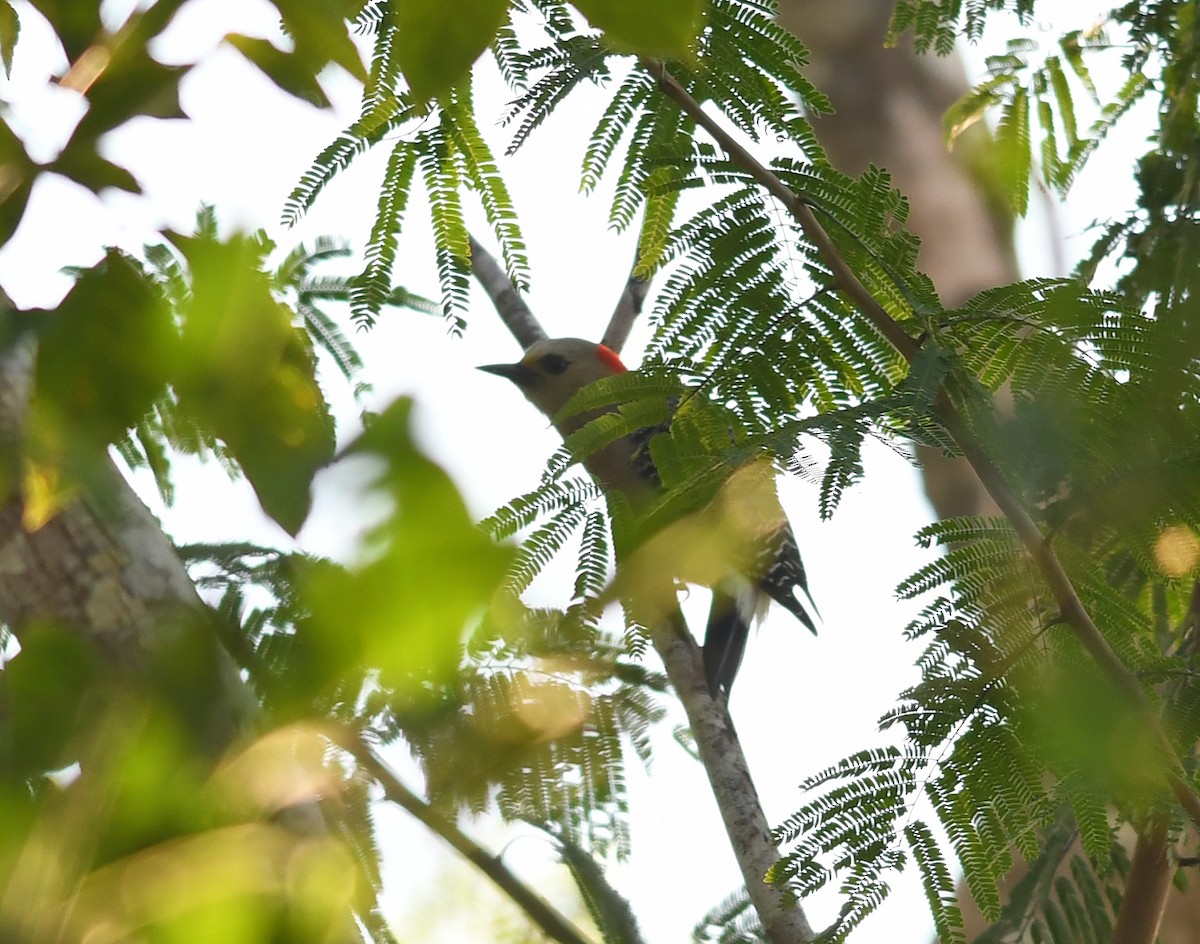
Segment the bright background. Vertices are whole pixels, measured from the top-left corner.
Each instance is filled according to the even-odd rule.
[[[41,178],[16,237],[0,250],[0,282],[21,307],[55,305],[70,286],[60,267],[92,264],[109,244],[136,251],[162,227],[190,231],[201,200],[215,205],[224,230],[265,228],[284,250],[322,234],[348,237],[360,251],[372,221],[383,155],[369,154],[327,188],[308,217],[289,232],[278,223],[285,197],[322,147],[358,114],[358,87],[344,72],[330,70],[325,85],[335,112],[320,112],[285,95],[219,40],[228,31],[278,37],[274,9],[259,0],[194,0],[153,50],[166,63],[204,60],[181,84],[187,121],[138,120],[106,138],[106,156],[133,170],[146,192],[140,197],[110,191],[100,198],[61,178]],[[928,558],[911,537],[930,518],[917,475],[898,454],[878,445],[868,450],[865,481],[847,494],[831,523],[815,518],[816,487],[793,480],[781,484],[824,621],[815,640],[786,614],[773,613],[750,645],[731,706],[768,817],[776,823],[799,805],[798,781],[856,749],[882,743],[875,722],[915,676],[917,649],[900,638],[917,607],[894,600],[893,587]],[[372,332],[356,335],[374,391],[365,402],[377,410],[402,393],[416,397],[419,440],[450,472],[478,517],[533,485],[557,439],[514,389],[473,369],[477,364],[516,359],[519,349],[477,290],[464,338],[451,337],[441,319],[409,313],[388,314]],[[550,334],[599,337],[621,290],[633,255],[632,237],[607,231],[607,193],[584,199],[576,189],[583,142],[595,118],[599,95],[555,116],[503,170],[520,211],[533,265],[532,307]],[[669,724],[661,731],[651,772],[631,771],[633,859],[611,875],[631,899],[648,941],[684,941],[696,919],[739,883],[702,770],[671,741]],[[490,895],[469,869],[399,810],[384,809],[379,823],[388,869],[387,911],[403,937],[486,935]],[[1128,206],[1133,192],[1129,161],[1144,148],[1144,133],[1126,130],[1084,176],[1067,207],[1035,199],[1032,219],[1021,228],[1020,249],[1025,275],[1058,275],[1056,257],[1072,263],[1088,244],[1088,223]],[[230,483],[216,466],[180,462],[177,508],[163,509],[147,477],[136,478],[140,491],[178,542],[252,539],[287,547],[291,539],[261,515],[248,486]],[[20,2],[23,29],[12,78],[0,81],[0,95],[37,159],[53,158],[83,111],[77,97],[46,82],[66,65],[48,29]],[[337,472],[319,479],[316,508],[298,543],[314,553],[349,558],[373,508],[350,473]],[[575,907],[567,878],[553,866],[554,852],[537,834],[474,821],[466,825],[566,911]],[[933,933],[915,877],[905,877],[892,899],[853,938],[860,942],[930,942]],[[413,291],[436,297],[437,285],[420,204],[411,209],[396,278]],[[507,94],[489,66],[481,68],[478,98],[483,129],[503,114]],[[343,440],[352,433],[358,409],[339,375],[325,372]],[[832,891],[804,905],[815,928],[830,921],[839,903]],[[564,583],[551,570],[531,591],[544,602],[559,602]],[[999,50],[1006,33],[996,29],[996,39],[967,54],[977,77],[983,53]],[[1056,24],[1087,25],[1071,3],[1061,2]],[[1051,43],[1058,27],[1035,22],[1027,32]],[[702,623],[705,605],[699,592],[687,606],[694,625]],[[104,3],[115,26],[134,0]],[[643,323],[625,350],[633,364],[647,331]],[[499,155],[510,134],[496,125],[491,140]],[[1070,238],[1063,257],[1053,249],[1057,232]],[[397,756],[402,776],[416,785],[415,771]],[[487,234],[480,214],[472,231]]]

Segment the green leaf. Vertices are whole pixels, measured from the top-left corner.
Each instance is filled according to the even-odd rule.
[[[313,683],[328,684],[344,673],[358,673],[363,667],[378,669],[380,684],[415,694],[430,680],[448,680],[455,672],[464,635],[496,591],[511,559],[512,550],[495,544],[474,523],[457,488],[444,471],[416,448],[410,430],[412,402],[402,398],[374,419],[349,452],[379,460],[383,469],[372,490],[389,498],[395,511],[369,535],[371,561],[354,569],[319,567],[304,581],[303,598],[312,618],[300,628]]]
[[[142,190],[137,180],[129,170],[102,157],[91,147],[68,146],[46,169],[63,175],[98,195],[103,189],[112,188],[135,194],[141,194]]]
[[[418,163],[424,179],[429,201],[432,229],[436,245],[436,259],[443,300],[443,312],[456,331],[462,328],[460,312],[466,310],[469,294],[470,250],[461,196],[462,180],[459,156],[445,132],[451,120],[444,112],[439,126],[428,130],[418,138]]]
[[[1056,56],[1047,57],[1045,68],[1058,110],[1061,116],[1067,143],[1070,149],[1075,149],[1080,143],[1073,99],[1066,75],[1062,68],[1061,60]]]
[[[1016,77],[1009,73],[1004,73],[988,79],[959,98],[943,115],[943,126],[947,141],[953,143],[968,127],[983,119],[986,110],[1002,101],[1002,91],[1005,87],[1015,85]]]
[[[397,27],[396,55],[414,96],[422,100],[427,100],[447,91],[463,79],[475,61],[493,40],[507,17],[507,0],[459,0],[455,4],[439,0],[396,0],[394,7]]]
[[[32,0],[32,4],[48,21],[60,39],[69,62],[73,63],[93,42],[101,31],[100,4],[84,2],[77,0]]]
[[[1060,49],[1072,70],[1084,85],[1093,102],[1099,104],[1099,94],[1082,55],[1084,47],[1081,41],[1082,33],[1078,30],[1073,30],[1063,35],[1059,42]]]
[[[697,37],[703,25],[706,4],[701,0],[579,0],[575,4],[592,25],[604,31],[614,46],[642,55],[683,61],[695,59]]]
[[[208,238],[170,236],[187,260],[192,276],[193,294],[183,312],[184,359],[176,385],[181,410],[225,442],[254,488],[264,510],[292,535],[298,531],[310,509],[310,483],[317,470],[330,459],[334,446],[332,421],[315,378],[315,359],[306,335],[292,326],[292,313],[272,296],[268,276],[261,271],[262,245],[248,236],[236,236],[226,243]]]
[[[965,941],[962,916],[956,900],[955,885],[945,858],[927,825],[923,821],[915,820],[905,827],[904,835],[913,853],[940,940],[944,944]]]
[[[1024,86],[1016,86],[1011,100],[1004,109],[996,134],[997,161],[1003,185],[1008,197],[1010,207],[1018,216],[1023,216],[1028,207],[1032,163],[1030,137],[1029,92]]]
[[[510,280],[522,291],[527,291],[529,283],[529,266],[522,234],[512,198],[490,148],[476,123],[470,82],[464,82],[442,101],[444,124],[449,138],[462,159],[465,180],[468,186],[478,194],[488,220],[501,246]]]
[[[96,655],[78,635],[49,625],[39,625],[25,630],[21,636],[21,651],[6,664],[0,676],[0,689],[5,707],[4,737],[0,739],[0,767],[8,777],[25,779],[63,767],[75,760],[69,752],[84,710],[85,695],[89,692],[96,675]]]
[[[8,0],[3,0],[0,4],[0,61],[2,61],[6,77],[10,77],[11,73],[14,49],[20,32],[20,23],[17,13]]]
[[[294,55],[307,64],[314,76],[330,62],[336,63],[361,82],[367,78],[361,57],[349,31],[349,20],[360,12],[363,6],[362,0],[271,0],[280,12],[285,31],[294,43]]]
[[[640,930],[636,916],[627,899],[614,887],[593,855],[565,836],[555,836],[562,859],[569,870],[586,908],[596,927],[600,929],[604,940],[613,944],[641,944],[645,939]]]
[[[398,239],[411,192],[418,153],[408,141],[400,140],[396,144],[388,160],[381,188],[376,218],[365,251],[365,268],[351,286],[352,315],[359,324],[371,325],[387,299],[392,287],[392,275],[398,247]]]
[[[1028,864],[1023,876],[1013,888],[998,920],[975,940],[975,944],[998,944],[1020,938],[1023,929],[1029,925],[1033,916],[1039,912],[1050,895],[1054,879],[1065,857],[1070,853],[1074,835],[1073,831],[1061,824],[1055,824],[1041,836],[1039,856]]]
[[[12,130],[7,122],[0,122],[0,245],[7,243],[17,228],[22,218],[32,190],[32,185],[40,170],[30,158],[21,140]]]
[[[178,85],[191,66],[167,66],[153,59],[146,50],[127,43],[118,46],[111,59],[105,60],[102,53],[96,53],[96,77],[87,88],[88,111],[76,128],[69,146],[93,146],[98,137],[136,117],[150,117],[168,119],[187,117],[178,102]]]
[[[227,34],[225,40],[261,71],[282,90],[319,108],[329,107],[330,103],[309,65],[293,53],[284,52],[267,40],[236,34]]]
[[[167,382],[177,355],[178,341],[168,310],[136,265],[118,251],[111,249],[102,261],[82,275],[57,309],[39,319],[40,340],[35,370],[35,387],[26,435],[27,458],[34,464],[30,474],[50,482],[64,472],[68,480],[90,476],[108,445],[118,440],[144,416]]]
[[[1071,794],[1070,800],[1084,850],[1091,861],[1098,869],[1105,869],[1111,864],[1112,854],[1113,830],[1109,823],[1108,812],[1102,797],[1097,797],[1084,791],[1076,791]]]

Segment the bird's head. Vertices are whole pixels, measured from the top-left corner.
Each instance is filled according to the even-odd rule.
[[[521,390],[529,401],[552,420],[577,392],[597,380],[627,370],[616,353],[604,345],[577,338],[542,339],[529,347],[520,361],[510,364],[483,365],[479,369],[509,379]]]

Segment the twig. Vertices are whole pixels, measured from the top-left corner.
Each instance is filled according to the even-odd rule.
[[[471,262],[473,274],[492,302],[497,312],[523,349],[527,348],[538,341],[546,339],[547,335],[506,274],[493,256],[474,238],[470,237]]]
[[[710,134],[736,164],[779,201],[797,221],[832,272],[834,287],[846,294],[902,356],[911,361],[919,351],[918,345],[888,313],[856,276],[808,204],[772,171],[760,162],[706,113],[702,107],[665,68],[664,64],[656,60],[644,59],[645,64],[658,76],[660,90]]]
[[[637,262],[636,258],[624,289],[603,336],[601,343],[616,352],[620,353],[637,318],[641,313],[650,283],[636,274]]]
[[[354,733],[348,732],[339,742],[373,778],[383,790],[385,798],[400,806],[429,828],[491,879],[550,939],[566,944],[593,944],[564,916],[523,882],[496,856],[489,852],[460,830],[452,820],[435,809],[406,787],[384,761]]]
[[[381,757],[349,725],[331,726],[325,729],[332,741],[352,756],[383,790],[385,797],[407,811],[480,869],[550,938],[564,944],[594,944],[577,930],[571,922],[529,888],[496,857],[463,833],[450,818],[440,813],[405,786]],[[214,617],[214,628],[224,644],[231,645],[230,653],[261,691],[272,691],[280,682],[240,633],[231,632],[223,619]],[[317,820],[323,822],[318,811]]]
[[[1065,621],[1094,659],[1153,730],[1165,757],[1179,763],[1135,675],[1120,660],[1091,618],[1055,552],[987,452],[970,433],[964,421],[943,390],[934,403],[943,424],[995,502],[1009,520],[1022,543],[1043,574]],[[861,283],[806,201],[748,151],[714,120],[659,61],[646,59],[646,63],[658,77],[660,89],[720,145],[735,164],[757,181],[792,214],[833,274],[834,287],[845,294],[910,364],[919,352],[919,345]],[[1178,770],[1167,773],[1171,789],[1194,822],[1200,825],[1200,799]]]

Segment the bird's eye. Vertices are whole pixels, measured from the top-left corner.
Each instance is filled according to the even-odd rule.
[[[541,358],[540,363],[541,368],[548,374],[558,375],[564,372],[569,365],[568,360],[560,354],[550,353]]]

